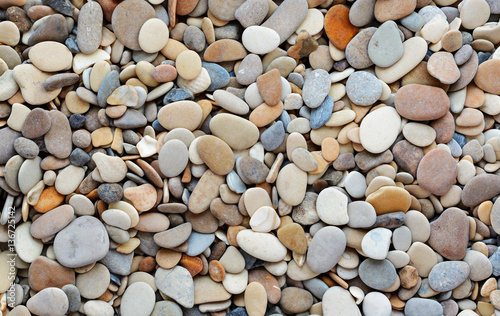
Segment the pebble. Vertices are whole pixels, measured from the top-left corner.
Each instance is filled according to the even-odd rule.
[[[458,67],[455,62],[454,58],[452,54],[447,52],[438,52],[431,55],[427,64],[427,69],[432,76],[440,80],[441,83],[446,84],[452,84],[456,82],[460,77],[460,72]]]
[[[242,34],[242,42],[246,49],[252,53],[257,54],[266,54],[276,49],[280,43],[280,36],[274,29],[266,27],[253,25],[246,28]]]
[[[367,257],[378,260],[382,260],[386,258],[388,253],[392,235],[392,233],[389,229],[383,228],[376,228],[369,231],[363,238],[361,245],[362,250]]]
[[[155,18],[149,18],[141,27],[138,36],[138,41],[139,45],[144,52],[149,53],[155,53],[161,50],[167,44],[169,37],[169,32],[167,26],[161,19]]]
[[[250,1],[246,1],[238,7],[234,14],[235,18],[242,26],[246,28],[250,26],[256,25],[260,25],[265,18],[269,11],[269,4],[267,1],[259,0],[252,0]]]
[[[337,49],[344,50],[351,39],[358,33],[359,29],[353,25],[351,23],[349,19],[349,9],[347,6],[339,4],[334,6],[330,8],[325,16],[324,25],[325,31],[330,41]]]
[[[368,67],[373,65],[373,61],[371,59],[368,54],[368,48],[369,43],[377,28],[372,27],[360,31],[354,38],[350,41],[345,50],[346,59],[349,64],[353,67],[357,69],[364,69]]]
[[[270,262],[277,262],[283,260],[286,254],[286,249],[279,241],[276,237],[267,233],[262,233],[254,232],[251,230],[244,230],[238,233],[237,238],[238,245],[246,252],[256,258]]]
[[[274,12],[261,26],[266,27],[272,29],[278,33],[280,37],[280,41],[279,44],[281,44],[294,33],[296,29],[300,26],[306,17],[308,12],[308,5],[306,0],[284,0],[278,7]]]
[[[450,102],[449,98],[443,90],[439,88],[415,84],[411,84],[405,86],[398,90],[394,100],[396,108],[399,114],[405,118],[413,120],[422,121],[438,119],[444,116],[447,112],[449,108]],[[421,106],[415,107],[416,103],[421,104]]]
[[[109,243],[108,235],[103,224],[95,218],[88,216],[81,216],[74,220],[67,226],[57,234],[54,240],[54,252],[57,259],[63,266],[70,268],[82,267],[97,261],[103,258],[108,253]]]
[[[343,193],[338,190],[334,188],[328,188],[320,192],[316,204],[317,212],[320,219],[324,222],[331,225],[343,225],[347,223],[349,219],[347,212],[347,207],[348,201],[347,197]]]
[[[368,114],[361,123],[359,131],[359,135],[361,143],[366,150],[374,154],[381,153],[388,149],[395,141],[399,133],[401,121],[401,118],[397,111],[390,107],[382,107]]]
[[[439,195],[443,195],[448,192],[456,179],[457,165],[455,161],[447,151],[439,148],[430,151],[421,159],[417,172],[417,176],[420,186],[434,194]]]
[[[443,307],[437,301],[429,299],[419,298],[411,298],[407,303],[404,310],[406,315],[413,316],[425,314],[435,316],[443,314]]]
[[[79,13],[78,25],[77,42],[79,50],[83,53],[88,54],[92,54],[98,49],[102,39],[103,10],[99,4],[100,3],[92,2],[84,4]]]
[[[33,296],[26,302],[26,306],[29,310],[31,312],[38,315],[64,315],[68,309],[69,304],[68,299],[66,295],[60,288],[51,287],[42,290]]]
[[[357,315],[361,314],[358,307],[355,302],[353,298],[349,292],[340,286],[332,286],[324,293],[323,298],[322,307],[322,311],[324,315],[341,315],[350,314]]]
[[[189,308],[193,307],[194,303],[194,283],[190,273],[184,267],[177,266],[172,269],[167,269],[159,268],[155,274],[155,284],[161,292],[175,300],[179,305]]]
[[[378,28],[369,41],[368,48],[368,54],[370,59],[376,66],[385,68],[394,65],[403,56],[404,48],[401,39],[398,27],[394,21],[389,20],[385,22]]]
[[[121,315],[138,315],[150,315],[154,308],[155,302],[155,295],[154,291],[148,283],[142,282],[136,282],[127,287],[127,288],[123,294],[121,303],[120,308]]]
[[[4,0],[0,14],[0,121],[0,176],[5,208],[16,207],[15,249],[20,260],[15,266],[16,293],[28,285],[33,291],[17,297],[12,314],[58,315],[80,313],[91,315],[199,315],[208,313],[233,315],[296,314],[352,315],[369,314],[444,315],[492,314],[500,305],[494,277],[500,272],[495,236],[500,231],[497,165],[498,137],[495,120],[500,112],[495,47],[499,41],[495,16],[499,9],[492,0],[468,0],[456,6],[452,0],[354,1],[288,0],[281,1],[159,0],[100,0],[93,2]],[[0,294],[9,289],[7,250],[0,254]],[[3,212],[0,242],[7,242],[7,212]],[[37,304],[35,299],[53,289],[58,293]]]
[[[362,71],[358,71],[350,75],[347,81],[346,86],[346,91],[348,96],[351,101],[357,105],[365,106],[370,105],[374,103],[381,97],[382,93],[382,85],[378,79],[373,75],[367,72]]]
[[[319,273],[323,273],[332,269],[339,261],[346,246],[346,238],[343,232],[339,228],[330,226],[323,228],[316,232],[309,246],[307,257],[307,264],[312,271]]]
[[[456,261],[450,261],[446,262],[439,263],[433,267],[429,275],[429,284],[432,289],[439,292],[444,292],[452,290],[456,288],[466,280],[469,275],[470,271],[470,267],[466,262]]]
[[[304,102],[309,108],[313,109],[318,107],[322,104],[330,89],[331,81],[328,72],[322,69],[318,69],[313,71],[307,76],[306,76],[303,88],[303,98]]]

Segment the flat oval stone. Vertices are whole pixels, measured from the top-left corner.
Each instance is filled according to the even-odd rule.
[[[50,72],[55,72],[65,70],[70,68],[72,64],[73,57],[71,53],[68,48],[64,45],[60,43],[56,42],[46,41],[48,42],[42,42],[37,44],[30,49],[29,56],[31,62],[39,69],[43,71]]]
[[[257,141],[259,137],[259,132],[257,127],[251,122],[238,116],[226,113],[221,113],[214,116],[210,121],[210,129],[214,135],[226,142],[233,150],[240,150],[248,148],[254,145]]]
[[[400,35],[399,29],[394,21],[387,21],[382,24],[372,36],[368,45],[368,54],[371,60],[376,66],[383,67],[389,67],[396,63],[403,55],[404,50]]]
[[[316,207],[317,213],[320,219],[324,222],[331,225],[336,225],[340,226],[348,223],[349,219],[347,212],[347,208],[348,200],[347,196],[340,191],[334,187],[331,187],[326,189],[322,190],[318,196],[316,203]]]
[[[242,42],[246,49],[252,53],[257,54],[266,54],[272,51],[277,48],[280,43],[280,37],[278,33],[274,30],[270,28],[261,26],[250,26],[243,31],[242,38]]]
[[[330,90],[331,80],[329,75],[327,71],[322,69],[314,70],[306,76],[303,88],[302,89],[302,96],[305,104],[311,109],[319,107],[323,102],[325,98]]]
[[[67,195],[73,192],[78,188],[85,176],[85,171],[83,168],[71,165],[60,171],[57,177],[54,185],[56,189],[60,194]]]
[[[96,2],[88,2],[83,5],[79,12],[77,40],[78,47],[83,54],[92,54],[98,49],[101,43],[103,31],[102,32],[103,22],[103,11],[100,4]]]
[[[388,253],[389,247],[391,242],[392,232],[386,228],[379,227],[371,230],[364,236],[362,240],[361,247],[365,255],[370,258],[377,260],[382,260],[386,258]]]
[[[292,206],[299,205],[303,200],[306,192],[307,184],[307,173],[298,168],[295,164],[291,163],[282,168],[279,173],[276,182],[276,186],[279,196],[288,204]]]
[[[460,72],[458,67],[455,62],[454,58],[452,54],[447,52],[439,52],[432,54],[428,61],[427,65],[427,69],[432,76],[438,79],[441,83],[446,84],[452,84],[456,82],[460,77]]]
[[[401,188],[393,186],[384,186],[372,193],[366,198],[366,202],[370,203],[375,209],[377,215],[381,215],[389,213],[398,212],[406,212],[410,208],[411,202],[411,197],[409,193],[405,190]]]
[[[445,149],[436,148],[427,153],[420,162],[417,172],[417,179],[421,187],[436,195],[440,196],[446,194],[450,189],[456,178],[457,168],[457,164],[455,160]]]
[[[436,291],[440,292],[444,292],[452,290],[456,288],[466,280],[469,275],[470,271],[470,267],[466,262],[460,261],[448,261],[439,263],[433,267],[429,275],[428,281],[431,288]]]
[[[205,51],[204,56],[204,60],[208,62],[214,62],[231,61],[243,59],[247,54],[245,49],[243,45],[239,42],[235,40],[231,39],[221,39],[209,45]]]
[[[41,255],[43,248],[43,244],[40,240],[36,239],[31,236],[30,229],[32,224],[30,222],[26,222],[16,227],[14,234],[15,248],[16,253],[20,259],[27,263],[31,263],[38,257]]]
[[[70,268],[76,268],[84,266],[100,260],[105,257],[108,252],[109,246],[109,240],[107,232],[104,226],[99,220],[94,217],[88,216],[81,216],[73,221],[57,234],[54,240],[54,253],[57,260],[64,266]]]
[[[155,274],[155,284],[162,293],[164,293],[176,301],[176,302],[185,307],[190,308],[194,305],[194,286],[193,279],[188,270],[180,266],[177,266],[172,269],[167,269],[159,268]]]
[[[358,71],[350,75],[347,81],[346,86],[346,91],[348,96],[351,101],[357,105],[365,106],[370,105],[374,103],[381,97],[382,93],[382,85],[379,79],[372,74],[368,72],[362,71]]]
[[[494,94],[500,94],[500,82],[495,74],[500,70],[500,60],[496,59],[492,59],[480,64],[476,74],[475,73],[474,81],[478,87],[487,92]]]
[[[438,302],[434,300],[430,299],[418,298],[412,298],[406,302],[404,311],[405,315],[410,316],[426,315],[431,316],[438,316],[443,315],[443,309],[442,305]]]
[[[230,147],[222,140],[214,136],[206,135],[201,137],[197,144],[197,151],[201,158],[210,169],[215,173],[219,175],[225,175],[231,172],[234,166],[235,159],[232,151]]]
[[[191,131],[195,130],[200,124],[203,116],[203,112],[200,106],[195,102],[185,100],[187,101],[179,101],[167,104],[160,109],[158,113],[158,120],[161,125],[167,130],[171,130],[175,128],[185,128]]]
[[[46,288],[53,287],[60,288],[67,284],[75,285],[75,274],[73,270],[64,267],[55,261],[43,256],[40,256],[31,263],[28,272],[28,281],[30,286],[33,290],[40,291]]]
[[[333,286],[328,289],[323,295],[322,302],[322,309],[323,315],[360,315],[361,313],[351,293],[340,286]]]
[[[68,120],[65,115],[60,112],[56,110],[51,110],[48,114],[51,120],[51,127],[44,137],[45,145],[48,152],[52,154],[56,157],[61,159],[66,158],[71,154],[72,147],[71,128]]]
[[[106,155],[101,152],[97,152],[92,155],[92,160],[94,161],[99,172],[100,177],[106,182],[110,182],[112,183],[119,182],[125,178],[128,169],[124,161],[119,157]]]
[[[54,235],[65,227],[73,220],[74,212],[73,207],[69,205],[62,205],[44,214],[38,218],[33,223],[30,228],[30,232],[33,237],[39,239],[44,239]]]
[[[279,34],[280,38],[279,44],[281,44],[292,35],[304,20],[306,18],[308,11],[308,5],[306,0],[284,0],[278,7],[274,12],[261,26],[269,28],[275,30]]]
[[[235,18],[244,28],[254,25],[260,25],[265,18],[269,11],[269,2],[262,0],[249,0],[240,5],[235,12]]]
[[[349,64],[356,69],[363,69],[372,66],[373,62],[368,54],[368,48],[369,43],[377,28],[373,27],[369,27],[360,31],[354,38],[350,41],[345,50],[346,59]]]
[[[50,287],[42,290],[33,296],[26,302],[26,306],[32,313],[40,315],[63,315],[67,312],[69,305],[68,298],[63,290],[54,287]]]
[[[128,286],[123,294],[120,306],[121,315],[126,316],[146,316],[150,315],[154,308],[155,304],[155,292],[149,284],[144,282],[137,282]]]
[[[490,174],[482,174],[474,177],[467,182],[463,189],[462,194],[462,201],[464,205],[470,207],[475,206],[479,204],[484,201],[488,200],[492,198],[500,193],[500,177],[496,175]]]
[[[404,86],[397,91],[394,101],[397,112],[402,116],[410,120],[423,121],[438,119],[444,116],[447,112],[450,105],[450,101],[445,91],[440,88],[415,84],[410,84]]]
[[[405,138],[411,143],[417,146],[421,147],[425,147],[429,145],[434,141],[436,137],[436,133],[434,129],[427,125],[419,123],[412,122],[405,124],[402,131]]]
[[[163,174],[168,177],[175,177],[183,172],[187,164],[189,159],[189,155],[188,150],[185,144],[181,140],[173,139],[166,142],[162,147],[159,153],[158,160],[160,169]]]
[[[42,178],[42,169],[40,168],[41,158],[37,157],[33,159],[26,159],[21,166],[18,173],[18,181],[20,190],[23,194],[27,194]]]
[[[359,265],[359,275],[362,281],[368,286],[374,289],[378,290],[382,290],[387,289],[395,283],[397,279],[397,275],[396,270],[393,265],[389,260],[386,259],[382,260],[366,259]]]
[[[112,21],[113,30],[119,41],[125,46],[133,50],[140,50],[139,37],[140,30],[141,28],[147,20],[155,18],[156,16],[155,12],[152,6],[147,2],[139,0],[126,0],[117,5],[113,12],[112,18],[111,23]]]
[[[239,232],[237,236],[237,241],[239,246],[246,252],[252,256],[259,259],[270,262],[278,262],[284,259],[287,252],[286,248],[279,242],[278,238],[268,233],[259,233],[248,229]]]
[[[384,22],[390,20],[397,20],[408,15],[415,10],[416,6],[416,1],[408,0],[399,1],[393,0],[384,0],[386,1],[376,2],[374,9],[375,18],[380,22]]]
[[[191,212],[197,214],[201,213],[209,208],[211,201],[219,196],[219,187],[224,183],[225,179],[224,177],[216,174],[209,169],[203,174],[194,190],[192,192],[188,202],[188,207]]]
[[[341,4],[337,4],[330,8],[325,16],[324,23],[324,28],[327,36],[330,41],[337,49],[344,50],[347,46],[351,39],[358,33],[359,29],[353,25],[351,23],[349,19],[349,7]]]
[[[343,231],[336,227],[330,226],[321,229],[315,233],[308,250],[307,257],[307,264],[312,271],[319,273],[323,273],[329,271],[337,264],[345,250],[346,244],[346,238]]]
[[[375,154],[381,153],[388,149],[395,141],[399,133],[400,129],[401,119],[398,113],[394,108],[385,106],[369,113],[366,116],[361,123],[359,131],[359,137],[364,148],[368,151]]]
[[[153,18],[146,21],[142,26],[139,33],[138,40],[141,49],[147,53],[155,53],[159,51],[164,48],[168,41],[169,37],[169,33],[167,25],[162,20],[157,18]]]
[[[216,90],[213,94],[214,100],[224,109],[230,112],[240,115],[244,115],[248,113],[249,107],[247,103],[235,95],[227,91],[223,90]]]

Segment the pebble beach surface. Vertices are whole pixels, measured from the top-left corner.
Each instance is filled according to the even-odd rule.
[[[310,316],[500,316],[500,246],[500,0],[49,0],[0,0],[0,314],[6,316],[183,316]]]

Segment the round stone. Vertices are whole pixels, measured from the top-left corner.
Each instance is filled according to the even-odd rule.
[[[252,53],[257,54],[266,54],[272,51],[277,48],[280,43],[280,37],[278,33],[274,30],[270,28],[261,26],[250,26],[243,31],[242,38],[242,42],[245,48]]]
[[[126,316],[149,316],[153,310],[155,305],[155,292],[150,285],[144,282],[137,282],[128,286],[123,294],[120,306],[121,315]]]
[[[433,267],[429,275],[429,286],[434,290],[440,292],[444,292],[452,290],[456,288],[466,280],[469,275],[470,271],[470,267],[466,262],[458,261],[448,261],[439,263]]]
[[[438,119],[444,116],[447,112],[450,105],[450,101],[445,91],[440,88],[417,84],[410,84],[404,86],[397,91],[394,101],[397,112],[402,116],[410,120],[423,121]]]
[[[457,168],[457,164],[455,160],[446,150],[438,148],[432,150],[425,155],[420,162],[417,172],[417,179],[420,186],[433,194],[441,196],[448,192],[456,179]]]
[[[349,219],[347,212],[347,208],[348,200],[347,196],[337,189],[332,187],[321,191],[316,202],[316,207],[319,218],[324,222],[331,225],[343,225],[348,223]]]
[[[370,105],[374,103],[381,97],[382,93],[382,85],[380,81],[372,74],[368,72],[362,71],[358,71],[350,75],[347,81],[346,86],[346,91],[348,96],[351,101],[357,105],[365,106]]]
[[[366,259],[359,265],[359,275],[362,281],[368,286],[374,289],[378,290],[382,290],[387,289],[395,283],[397,279],[397,274],[395,269],[392,263],[386,259],[382,260]]]
[[[181,52],[178,56],[176,60],[176,68],[179,75],[183,78],[187,80],[191,80],[196,78],[200,73],[202,69],[202,64],[201,59],[196,52],[189,50]]]
[[[50,72],[55,72],[69,69],[71,67],[73,58],[72,54],[66,46],[58,42],[46,41],[37,44],[30,49],[29,54],[30,61],[39,69],[43,71]]]
[[[159,165],[161,171],[165,176],[170,177],[174,177],[178,175],[183,172],[188,162],[189,156],[188,150],[185,144],[181,141],[177,139],[173,139],[168,141],[163,145],[161,149],[158,157]]]
[[[329,271],[337,264],[345,250],[346,244],[346,238],[343,231],[336,227],[330,226],[321,229],[315,233],[308,250],[307,255],[307,264],[312,271],[319,273],[323,273]]]
[[[460,77],[460,72],[458,67],[455,62],[454,58],[452,54],[447,52],[439,52],[432,54],[428,61],[427,65],[427,69],[430,74],[444,84],[452,84],[456,82]]]
[[[365,117],[361,123],[359,131],[359,135],[361,143],[365,149],[371,153],[376,154],[381,153],[388,149],[395,141],[400,131],[401,119],[397,111],[391,107],[385,106],[369,113]]]
[[[153,18],[148,20],[144,23],[140,29],[138,37],[138,42],[142,50],[147,53],[155,53],[161,50],[167,44],[169,37],[169,33],[167,25],[161,20],[157,18]]]
[[[96,218],[89,216],[81,216],[73,221],[56,235],[54,242],[54,252],[57,259],[63,266],[70,268],[75,268],[84,266],[100,260],[108,253],[109,245],[109,240],[107,232],[103,224]]]
[[[403,55],[404,50],[403,45],[398,27],[394,21],[390,20],[383,23],[372,36],[368,45],[368,54],[370,59],[376,66],[383,67],[389,67],[396,63]]]

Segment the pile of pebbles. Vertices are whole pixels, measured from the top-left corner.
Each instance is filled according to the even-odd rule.
[[[500,274],[500,201],[500,49],[500,0],[0,0],[0,197],[3,207],[0,219],[0,308],[2,315],[17,316],[100,316],[197,315],[228,316],[300,315],[441,316],[500,315],[500,293],[496,279]]]

